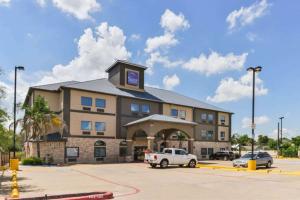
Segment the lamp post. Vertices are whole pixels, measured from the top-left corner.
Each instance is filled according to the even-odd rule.
[[[26,69],[22,66],[15,66],[15,73],[14,88],[14,109],[13,107],[14,111],[14,128],[13,132],[14,130],[13,139],[13,157],[15,160],[16,156],[15,158],[16,148],[16,96],[17,80],[17,71],[20,70],[24,70]]]
[[[282,120],[285,118],[283,117],[278,118],[280,119],[280,143],[282,146],[283,135],[282,128],[283,124],[282,126]],[[282,155],[282,148],[280,148],[281,152]],[[279,139],[279,138],[278,137],[278,139]]]
[[[254,144],[255,132],[254,134],[255,124],[254,118],[255,112],[255,108],[254,110],[255,106],[255,73],[257,73],[261,71],[262,69],[261,65],[256,67],[250,67],[246,70],[249,72],[252,72],[253,73],[253,77],[252,94],[252,122],[251,126],[252,130],[252,137],[251,154],[251,160],[254,160]],[[256,163],[255,166],[256,168]]]

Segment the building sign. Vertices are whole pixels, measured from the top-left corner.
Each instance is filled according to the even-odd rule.
[[[69,157],[79,157],[79,147],[66,147],[66,156]]]
[[[134,71],[127,71],[127,84],[131,85],[138,86],[139,78],[139,73]]]

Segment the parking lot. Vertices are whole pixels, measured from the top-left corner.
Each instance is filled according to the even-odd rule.
[[[154,169],[143,163],[127,163],[125,164],[77,165],[61,167],[28,167],[22,166],[18,175],[21,197],[29,197],[43,195],[74,193],[97,191],[110,191],[114,193],[116,199],[134,199],[138,200],[145,199],[228,199],[290,199],[299,199],[300,183],[300,176],[255,173],[193,168],[184,168],[172,167],[165,169],[158,168]],[[275,166],[284,168],[286,170],[296,170],[300,171],[300,160],[275,160]],[[9,194],[9,190],[5,190],[9,185],[9,178],[2,181],[1,192],[2,197]],[[231,165],[231,161],[207,161],[206,164]],[[9,172],[6,172],[6,176],[9,176]]]

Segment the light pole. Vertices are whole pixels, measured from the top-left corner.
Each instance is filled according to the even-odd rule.
[[[26,69],[22,66],[15,66],[15,73],[14,88],[14,109],[13,107],[14,111],[14,127],[13,142],[13,157],[15,160],[16,156],[15,158],[16,148],[16,96],[17,80],[17,70],[24,70]]]
[[[282,126],[282,120],[285,118],[283,117],[278,118],[280,119],[280,143],[282,146],[282,142],[283,136],[282,128],[283,124]],[[281,150],[281,155],[282,153],[282,148],[280,148]]]
[[[280,127],[279,129],[280,125],[278,121],[278,128],[277,132],[278,130],[277,139],[277,156],[279,156],[280,144],[280,140],[279,142],[280,138]]]
[[[255,73],[257,73],[261,71],[262,69],[261,65],[256,67],[250,67],[246,70],[249,72],[252,72],[253,73],[253,77],[252,94],[252,122],[251,126],[252,130],[252,137],[251,154],[251,160],[254,160],[254,144],[255,132],[254,134],[255,124],[254,118],[255,112],[255,108],[254,110],[255,106]]]

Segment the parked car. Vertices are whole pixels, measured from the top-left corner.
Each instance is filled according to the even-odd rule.
[[[197,156],[192,154],[188,154],[185,150],[181,149],[173,148],[165,148],[162,153],[145,153],[145,162],[150,164],[150,166],[154,168],[159,164],[161,168],[165,168],[170,165],[177,165],[182,166],[186,165],[192,168],[196,167],[197,161]]]
[[[265,166],[266,168],[270,168],[273,163],[273,159],[270,155],[269,153],[260,151],[258,152],[254,152],[253,156],[256,161],[256,165],[259,166]],[[233,166],[236,167],[248,167],[248,161],[252,158],[252,154],[253,153],[249,152],[248,153],[244,155],[240,158],[233,161]]]
[[[226,160],[224,161],[230,160],[234,160],[236,157],[235,153],[231,151],[220,151],[218,152],[217,152],[211,155],[210,158],[210,159],[215,160]]]

